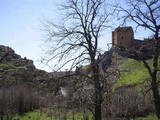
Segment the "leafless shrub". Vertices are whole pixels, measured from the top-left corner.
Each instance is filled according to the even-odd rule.
[[[135,86],[130,86],[128,87],[123,87],[116,90],[113,94],[111,98],[110,113],[111,114],[107,114],[115,118],[120,118],[127,119],[131,118],[142,117],[147,115],[153,112],[154,112],[153,101],[152,99],[148,99],[148,98],[152,98],[151,96],[153,95],[149,94],[144,98],[144,96],[137,92]]]
[[[0,89],[0,115],[2,115],[2,116],[6,114],[17,113],[21,114],[25,112],[30,111],[39,107],[39,99],[38,94],[36,94],[34,90],[26,85],[16,85],[18,86],[14,86],[7,88],[4,87]]]

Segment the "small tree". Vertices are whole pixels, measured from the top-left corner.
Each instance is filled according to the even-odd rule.
[[[137,24],[137,27],[144,27],[145,29],[149,29],[154,35],[153,39],[147,45],[147,41],[146,44],[140,47],[141,48],[137,50],[135,49],[125,49],[125,53],[126,51],[129,55],[129,57],[139,61],[142,61],[148,72],[151,78],[150,84],[151,82],[151,87],[153,94],[155,107],[158,119],[159,117],[160,119],[160,101],[159,86],[158,84],[159,82],[157,78],[157,74],[159,70],[158,61],[159,61],[160,49],[160,11],[160,1],[158,0],[126,0],[127,4],[128,7],[119,7],[118,11],[122,11],[124,13],[122,17],[125,23],[128,20],[130,20]],[[152,58],[153,64],[151,65],[145,61],[149,58]]]
[[[95,113],[94,111],[95,118],[96,120],[100,120],[102,119],[101,115],[101,111],[102,97],[104,85],[104,80],[106,80],[106,78],[101,76],[100,68],[100,51],[98,48],[100,33],[106,28],[108,23],[111,19],[110,19],[113,14],[113,11],[107,12],[105,1],[106,0],[67,0],[67,4],[61,6],[64,11],[65,14],[63,19],[62,19],[60,24],[56,23],[52,21],[46,21],[44,24],[44,28],[47,33],[47,37],[48,37],[47,41],[48,43],[49,41],[52,46],[50,50],[49,58],[47,59],[47,63],[51,61],[52,60],[56,60],[59,62],[54,64],[59,65],[59,70],[65,66],[67,65],[70,66],[70,70],[71,70],[77,66],[80,66],[84,64],[89,64],[91,71],[92,75],[88,77],[88,74],[82,73],[84,74],[79,74],[80,76],[84,76],[88,78],[87,80],[93,81],[95,93],[94,100]]]

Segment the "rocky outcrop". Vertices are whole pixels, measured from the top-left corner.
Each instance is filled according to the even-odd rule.
[[[8,63],[12,64],[17,67],[21,66],[32,69],[35,69],[35,67],[32,60],[27,59],[25,58],[21,58],[21,56],[17,54],[16,54],[14,50],[7,46],[0,45],[0,63],[5,63],[10,62]]]
[[[15,53],[15,51],[10,47],[2,45],[0,45],[0,88],[3,86],[10,86],[15,84],[24,83],[31,85],[36,88],[43,91],[52,91],[52,90],[54,87],[54,82],[55,82],[52,76],[53,76],[52,74],[47,72],[43,70],[36,69],[36,68],[33,63],[33,61],[26,58],[21,58],[21,56]]]

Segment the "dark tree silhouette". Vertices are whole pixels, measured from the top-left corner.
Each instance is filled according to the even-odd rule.
[[[106,77],[102,77],[101,74],[102,70],[100,64],[100,51],[98,48],[99,39],[102,31],[107,28],[109,22],[112,19],[114,11],[107,11],[108,7],[105,3],[105,0],[67,0],[67,4],[61,5],[62,9],[61,17],[63,17],[63,19],[58,23],[51,21],[47,21],[47,19],[44,23],[44,29],[47,33],[47,38],[48,36],[47,42],[51,44],[52,48],[51,46],[49,57],[47,60],[47,63],[52,61],[53,60],[58,60],[55,64],[57,68],[57,65],[59,70],[67,65],[70,66],[69,70],[71,70],[77,66],[85,65],[86,64],[90,65],[92,76],[89,76],[84,73],[79,75],[85,76],[86,77],[93,82],[94,86],[95,94],[94,99],[95,113],[94,111],[95,120],[101,120],[102,118],[101,113],[102,95],[104,88],[103,84],[106,79]]]
[[[137,27],[143,27],[150,30],[153,33],[154,37],[149,41],[144,44],[138,49],[132,49],[128,48],[122,49],[129,54],[128,58],[129,57],[139,61],[142,61],[148,72],[151,78],[150,84],[151,82],[151,89],[153,93],[155,107],[157,115],[157,116],[160,120],[160,101],[159,84],[158,86],[159,81],[157,77],[157,74],[159,71],[160,70],[158,64],[160,52],[160,1],[158,0],[126,0],[127,4],[127,7],[122,6],[118,8],[118,11],[125,13],[121,16],[123,18],[124,22],[131,21],[137,24]],[[145,61],[149,58],[151,58],[153,62],[153,64],[151,65]],[[148,53],[150,54],[145,54]]]

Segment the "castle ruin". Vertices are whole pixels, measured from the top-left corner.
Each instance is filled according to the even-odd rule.
[[[144,41],[140,40],[134,38],[134,32],[131,26],[127,26],[129,27],[120,27],[116,28],[113,32],[112,30],[112,46],[116,46],[131,47],[135,47],[139,45],[144,43]]]

